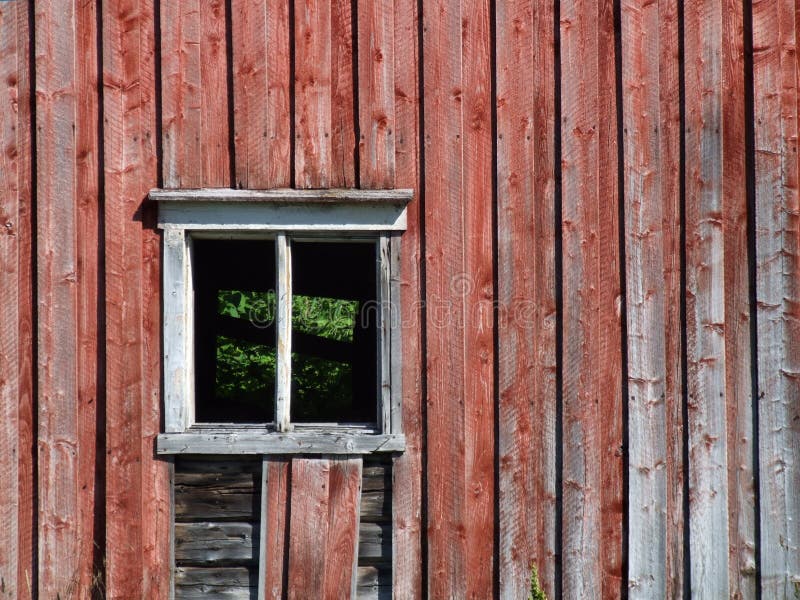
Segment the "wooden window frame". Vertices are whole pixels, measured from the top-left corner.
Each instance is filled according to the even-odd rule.
[[[158,436],[156,449],[159,454],[362,454],[376,452],[402,452],[405,447],[401,415],[401,341],[399,269],[400,237],[406,226],[406,205],[413,197],[413,190],[238,190],[228,189],[164,190],[152,190],[148,197],[159,204],[158,227],[163,230],[163,361],[164,432]],[[347,238],[374,239],[378,247],[378,304],[380,308],[378,367],[380,383],[376,391],[378,406],[376,426],[300,423],[293,427],[289,421],[290,354],[291,350],[291,238],[338,239]],[[192,239],[275,239],[278,307],[276,323],[278,356],[276,378],[275,421],[268,424],[195,423],[194,413],[194,312],[192,273]]]

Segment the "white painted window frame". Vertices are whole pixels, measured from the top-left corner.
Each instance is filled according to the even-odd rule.
[[[157,437],[158,454],[350,454],[403,451],[406,443],[402,432],[399,258],[401,233],[406,228],[406,205],[412,198],[413,190],[235,190],[229,189],[161,190],[151,190],[149,198],[159,204],[158,227],[163,230],[163,316],[164,432]],[[378,407],[377,427],[330,424],[290,424],[289,415],[291,332],[291,238],[340,239],[344,238],[375,239],[378,251],[377,273],[380,320],[379,363],[380,385],[376,392]],[[196,423],[194,411],[194,307],[192,273],[193,239],[208,237],[230,239],[259,237],[275,239],[278,307],[276,323],[278,359],[274,423],[268,425]]]

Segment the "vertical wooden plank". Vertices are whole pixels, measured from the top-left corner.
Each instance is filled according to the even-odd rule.
[[[379,387],[377,391],[378,405],[378,418],[381,431],[385,433],[395,433],[401,431],[392,429],[392,379],[392,365],[391,361],[393,348],[392,309],[392,288],[391,273],[392,263],[391,242],[388,235],[382,235],[377,242],[377,249],[379,257],[376,267],[376,278],[378,289],[380,341],[378,347]],[[394,333],[399,336],[399,327]]]
[[[402,422],[406,443],[406,452],[394,459],[392,471],[393,478],[392,519],[393,552],[392,587],[397,598],[422,598],[422,527],[421,518],[422,496],[422,450],[423,432],[422,409],[422,373],[423,363],[421,331],[421,266],[424,261],[421,252],[421,209],[420,185],[419,74],[420,64],[418,43],[420,16],[415,2],[394,2],[395,168],[395,186],[416,189],[415,198],[407,207],[408,228],[403,235],[399,283],[402,337]]]
[[[332,179],[331,126],[331,96],[332,92],[331,71],[331,3],[327,0],[311,0],[295,6],[295,129],[296,133],[295,170],[296,185],[301,188],[317,188],[330,187]]]
[[[722,55],[722,196],[724,204],[723,228],[724,232],[725,337],[725,408],[727,412],[728,515],[730,531],[729,564],[730,593],[735,597],[756,598],[755,522],[754,447],[752,380],[752,354],[750,346],[750,277],[748,263],[746,156],[744,32],[743,4],[735,0],[728,0],[723,4]]]
[[[355,187],[356,183],[355,159],[358,149],[355,131],[359,112],[355,111],[355,86],[354,57],[357,37],[354,28],[357,16],[353,14],[354,3],[350,0],[327,0],[330,4],[330,31],[331,37],[329,42],[331,55],[331,172],[330,187]]]
[[[39,544],[39,596],[46,597],[87,594],[91,583],[94,542],[94,463],[97,361],[96,343],[97,261],[97,62],[95,5],[68,2],[35,3],[36,30],[37,156],[37,238],[39,307],[38,364],[43,365],[38,374],[39,402],[38,406]]]
[[[749,319],[744,143],[743,15],[741,3],[726,1],[696,3],[686,9],[686,120],[687,356],[688,360],[690,527],[693,591],[711,597],[733,595],[754,596],[754,540]]]
[[[684,572],[684,531],[686,515],[684,511],[684,454],[683,389],[681,289],[681,219],[680,168],[681,122],[679,40],[679,9],[676,0],[659,0],[659,83],[660,117],[656,124],[659,129],[660,186],[662,218],[664,313],[665,346],[664,351],[665,374],[666,484],[666,596],[670,598],[682,598],[685,579],[688,575]]]
[[[0,280],[0,320],[6,324],[0,331],[0,522],[4,524],[0,534],[0,579],[3,598],[31,598],[33,594],[33,523],[34,499],[32,426],[33,420],[33,387],[31,254],[33,233],[31,229],[31,149],[30,72],[28,6],[22,2],[0,5],[0,134],[2,158],[0,162]]]
[[[289,547],[288,598],[349,598],[352,591],[352,582],[357,552],[362,463],[362,458],[334,457],[330,458],[296,458],[292,460],[291,518]]]
[[[329,477],[330,465],[327,460],[310,458],[295,458],[291,460],[290,524],[288,575],[288,598],[297,600],[319,596],[324,582],[325,558],[320,549],[324,547],[324,542],[327,538],[330,525],[328,518],[329,508]]]
[[[464,336],[463,323],[442,323],[442,318],[455,317],[464,302],[460,297],[453,311],[435,321],[431,309],[433,300],[443,303],[450,299],[450,278],[463,272],[462,207],[464,203],[462,177],[462,107],[461,72],[462,52],[460,36],[461,4],[434,0],[423,3],[423,55],[425,111],[424,116],[425,172],[426,291],[427,351],[427,496],[428,597],[466,597],[466,547],[463,535],[467,525],[464,510],[464,386],[465,366],[463,352]],[[447,327],[448,335],[440,335],[443,327]],[[434,333],[434,322],[439,331]]]
[[[353,187],[355,183],[355,155],[356,149],[355,132],[353,58],[353,18],[351,0],[312,0],[295,6],[295,128],[296,132],[295,169],[296,186],[303,188]]]
[[[362,480],[363,462],[361,457],[336,456],[328,459],[330,464],[329,481],[329,493],[328,536],[324,547],[325,565],[324,580],[322,592],[318,597],[327,598],[353,598],[355,587],[355,578],[357,565],[360,515],[360,503]]]
[[[289,187],[291,179],[290,141],[290,93],[289,3],[281,0],[232,0],[231,9],[233,48],[233,92],[234,136],[236,160],[236,186],[242,188]]]
[[[284,432],[291,430],[290,400],[291,390],[291,346],[292,300],[292,279],[291,246],[285,234],[278,234],[276,238],[276,253],[277,291],[276,334],[277,360],[275,398],[275,425],[277,431]]]
[[[613,3],[607,0],[597,4],[580,0],[570,1],[561,4],[562,109],[563,239],[564,356],[563,361],[563,593],[565,597],[620,597],[622,590],[622,448],[621,363],[618,210]]]
[[[679,218],[678,191],[679,139],[677,39],[677,4],[670,0],[647,4],[633,0],[622,3],[623,133],[625,166],[625,226],[627,289],[629,452],[629,543],[628,586],[630,598],[674,597],[682,593],[682,550],[681,443],[680,343]]]
[[[166,432],[182,432],[193,423],[193,403],[186,401],[190,396],[191,383],[190,368],[193,353],[191,341],[193,337],[191,319],[188,315],[188,309],[192,304],[192,294],[189,276],[189,254],[184,230],[173,228],[165,228],[163,235],[163,261],[164,319],[165,326],[163,338],[164,364],[164,427]],[[114,244],[107,249],[108,255]]]
[[[796,350],[800,346],[798,252],[800,206],[798,202],[797,125],[798,102],[796,2],[754,3],[753,14],[756,210],[756,287],[758,318],[759,453],[761,514],[761,593],[763,597],[794,597],[800,586],[800,501],[800,449],[798,427],[800,420],[800,366]]]
[[[162,92],[163,175],[165,187],[225,187],[231,183],[229,147],[225,2],[221,0],[166,1],[161,8]]]
[[[151,299],[160,297],[160,237],[154,229],[155,219],[154,207],[145,206],[148,190],[157,185],[154,38],[154,6],[152,0],[112,0],[103,6],[103,52],[105,180],[106,320],[107,329],[106,346],[106,537],[108,544],[106,559],[106,591],[109,597],[170,597],[170,465],[154,458],[153,444],[161,426],[160,397],[161,350],[160,343],[160,305]],[[182,251],[183,239],[177,240]]]
[[[285,458],[265,457],[263,462],[264,476],[266,480],[266,496],[262,496],[263,509],[261,523],[261,567],[264,573],[263,597],[268,600],[279,600],[284,597],[285,556],[288,551],[286,543],[288,525],[287,514],[290,500],[289,487],[290,460]]]
[[[555,572],[556,418],[554,169],[554,98],[553,5],[529,0],[508,0],[496,3],[497,59],[498,300],[498,326],[500,411],[499,415],[500,549],[499,577],[501,598],[522,598],[528,593],[532,565],[536,566],[541,583],[549,597],[553,597]]]
[[[486,534],[493,529],[494,482],[493,373],[492,173],[491,78],[490,25],[489,3],[479,0],[456,3],[434,0],[423,3],[423,37],[425,97],[426,184],[427,317],[431,334],[427,349],[428,389],[428,594],[433,597],[486,597],[492,595],[494,544]]]
[[[392,0],[359,0],[358,5],[358,48],[359,120],[360,134],[359,149],[360,183],[364,188],[392,188],[395,180],[395,141],[394,60],[394,9]]]

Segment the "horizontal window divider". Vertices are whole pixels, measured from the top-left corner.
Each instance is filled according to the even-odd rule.
[[[376,452],[403,452],[405,448],[405,436],[401,434],[384,434],[328,432],[315,431],[311,432],[296,431],[284,433],[264,431],[260,432],[244,431],[221,432],[217,433],[209,432],[187,431],[189,432],[165,433],[158,436],[156,449],[158,454],[164,455],[187,454],[245,454],[258,455],[281,454],[364,454]]]

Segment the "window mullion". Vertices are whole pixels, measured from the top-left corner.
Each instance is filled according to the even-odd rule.
[[[290,241],[286,235],[282,233],[276,236],[277,305],[276,310],[276,334],[277,364],[276,381],[275,418],[276,431],[285,432],[292,429],[290,421],[291,356],[292,284],[291,261],[291,246]]]

